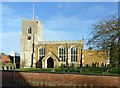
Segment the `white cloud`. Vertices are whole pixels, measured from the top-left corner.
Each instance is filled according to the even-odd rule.
[[[88,26],[87,25],[89,26],[89,23],[91,26],[91,22],[92,24],[94,20],[84,20],[80,19],[83,17],[73,16],[68,16],[70,17],[62,16],[57,16],[53,17],[49,19],[45,22],[45,29],[58,30],[70,31],[68,30],[72,31],[73,30],[80,30],[78,31],[83,30],[85,29],[81,29],[83,25],[84,26]]]
[[[44,40],[50,41],[57,40],[67,40],[71,38],[72,34],[69,32],[62,31],[52,30],[44,30],[43,32],[43,36]]]
[[[21,20],[21,17],[15,16],[7,16],[9,17],[3,16],[2,22],[4,23],[2,23],[3,31],[15,32],[14,31],[18,32],[19,31],[20,33],[22,24]]]
[[[0,32],[1,38],[0,36],[1,45],[0,43],[2,51],[8,54],[11,52],[9,51],[15,50],[13,51],[19,52],[20,48],[20,33],[19,29],[21,29],[21,20],[20,16],[16,15],[15,14],[13,9],[3,4],[2,5],[2,32]]]
[[[53,17],[48,20],[45,22],[45,26],[43,30],[43,34],[45,38],[45,40],[52,40],[50,39],[55,40],[64,40],[75,39],[73,40],[81,39],[84,34],[86,38],[86,35],[87,37],[90,32],[91,25],[94,23],[94,20],[80,20],[82,19],[76,16],[67,17],[63,16],[55,16],[57,17]]]
[[[2,14],[6,15],[13,14],[14,13],[13,9],[3,4],[2,5],[2,11],[3,13]]]
[[[2,51],[9,54],[9,55],[10,51],[13,51],[13,50],[17,52],[19,52],[20,49],[20,35],[21,33],[16,33],[16,32],[9,32],[9,33],[0,33],[0,35],[2,35],[2,37],[0,38],[0,41],[2,41],[1,45],[2,44]],[[1,39],[2,38],[2,39]]]
[[[95,6],[91,6],[90,9],[89,7],[87,11],[91,12],[93,11],[97,12],[95,11],[103,12],[101,11],[106,11],[106,9],[109,9],[105,6],[101,5],[93,5]]]
[[[73,3],[67,2],[69,3],[57,3],[57,8],[62,9],[70,9],[71,8]]]
[[[90,6],[90,7],[83,8],[81,11],[83,13],[80,13],[80,16],[85,16],[86,18],[90,16],[91,16],[92,19],[93,17],[95,21],[95,19],[100,20],[109,16],[117,14],[118,12],[117,2],[115,3],[116,2],[112,3],[106,3],[106,5],[103,4],[105,3],[101,3],[100,5],[100,3],[95,5],[95,4]],[[108,5],[107,6],[107,4],[108,4]],[[116,6],[116,7],[115,8],[115,6]],[[114,7],[114,8],[113,9],[113,7]]]
[[[20,16],[15,14],[13,9],[3,4],[2,5],[2,31],[5,32],[15,32],[16,30],[16,32],[20,31],[21,27],[21,17]]]

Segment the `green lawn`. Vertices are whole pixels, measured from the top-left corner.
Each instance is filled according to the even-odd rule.
[[[59,68],[49,68],[45,69],[39,68],[21,68],[19,69],[15,69],[16,71],[20,71],[33,72],[51,72],[55,73],[53,72],[60,73],[64,73],[62,72],[67,73],[80,73],[80,69],[78,68],[75,69],[77,70],[72,70],[72,68],[69,68],[69,70],[66,68],[63,69]],[[118,69],[114,68],[110,69],[107,73],[107,71],[104,71],[106,70],[101,68],[101,67],[83,67],[81,74],[101,74],[105,75],[103,74],[108,75],[117,75],[118,73]]]

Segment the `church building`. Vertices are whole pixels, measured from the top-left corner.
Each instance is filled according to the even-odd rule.
[[[106,51],[102,51],[98,52],[100,54],[95,53],[98,51],[95,50],[90,51],[88,50],[84,50],[84,39],[78,40],[74,40],[66,41],[68,40],[62,41],[44,41],[42,38],[43,23],[42,22],[38,20],[38,18],[31,20],[27,20],[23,18],[22,21],[22,29],[21,42],[20,55],[21,67],[23,66],[29,68],[33,67],[40,68],[52,68],[61,67],[61,65],[70,65],[70,66],[74,64],[75,66],[79,67],[80,65],[80,61],[82,61],[83,65],[90,65],[91,67],[92,63],[106,64],[110,64],[109,63],[108,53]]]

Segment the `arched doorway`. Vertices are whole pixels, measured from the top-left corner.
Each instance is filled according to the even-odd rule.
[[[47,61],[47,68],[53,68],[54,66],[54,62],[52,58],[50,56]]]

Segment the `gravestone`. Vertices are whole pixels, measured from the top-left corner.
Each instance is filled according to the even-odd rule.
[[[61,64],[61,69],[63,73],[64,71],[64,64]]]
[[[55,69],[52,69],[51,72],[55,72]]]
[[[97,67],[99,67],[99,62],[97,62]]]
[[[102,63],[101,66],[104,67],[104,63]]]
[[[89,67],[88,63],[86,66],[87,67]]]
[[[75,71],[76,70],[76,66],[73,62],[72,64],[72,71]]]

